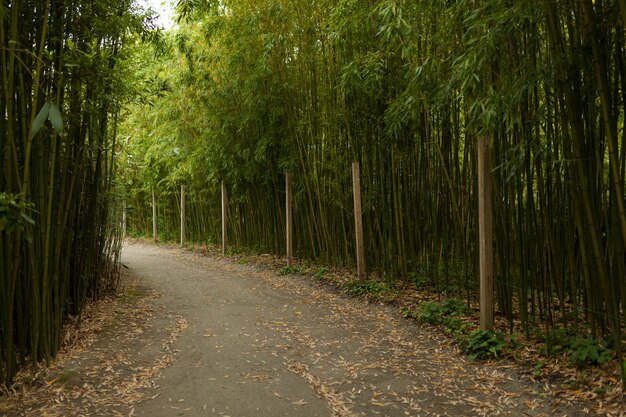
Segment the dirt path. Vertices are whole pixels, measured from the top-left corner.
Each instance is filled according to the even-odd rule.
[[[135,244],[125,246],[122,260],[137,277],[137,283],[129,288],[127,307],[120,303],[89,346],[75,353],[62,354],[52,370],[42,377],[42,387],[21,400],[0,401],[0,415],[52,415],[217,416],[497,416],[572,416],[593,415],[591,402],[585,406],[570,403],[547,385],[540,385],[519,376],[513,368],[468,362],[434,330],[402,319],[394,309],[345,298],[309,280],[275,274],[178,250]]]

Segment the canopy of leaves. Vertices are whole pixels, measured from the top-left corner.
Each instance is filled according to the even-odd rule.
[[[624,2],[492,0],[423,1],[383,0],[376,2],[352,0],[289,1],[283,0],[227,0],[211,2],[181,0],[179,28],[167,36],[168,57],[156,63],[143,52],[142,78],[153,83],[154,95],[130,108],[122,128],[129,139],[124,158],[134,204],[140,209],[131,221],[141,230],[150,214],[147,188],[157,186],[164,199],[158,204],[163,216],[175,219],[175,184],[188,183],[197,208],[191,229],[197,228],[199,239],[219,236],[218,184],[224,180],[229,192],[232,238],[236,244],[283,253],[284,171],[295,172],[295,243],[300,257],[352,264],[354,254],[350,162],[361,162],[367,259],[371,272],[392,279],[424,275],[429,286],[465,291],[468,298],[476,287],[477,221],[476,139],[486,135],[492,138],[497,285],[498,308],[513,324],[518,317],[527,331],[533,323],[573,320],[593,333],[620,334],[626,293],[626,219],[624,213],[624,185],[626,162],[623,133],[625,85]],[[165,228],[176,227],[175,220],[162,221]]]

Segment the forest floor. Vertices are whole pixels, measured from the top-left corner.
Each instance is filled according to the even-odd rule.
[[[435,327],[404,319],[396,307],[347,297],[322,282],[302,276],[277,275],[275,271],[178,248],[132,242],[124,246],[123,263],[128,266],[120,296],[97,303],[86,310],[81,326],[68,327],[67,346],[46,369],[21,372],[12,396],[0,397],[0,416],[213,416],[549,416],[626,415],[620,396],[609,400],[596,396],[583,401],[550,381],[536,381],[518,364],[510,362],[473,362],[460,352],[450,338]]]

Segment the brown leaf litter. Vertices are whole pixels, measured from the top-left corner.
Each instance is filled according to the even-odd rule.
[[[0,397],[0,416],[44,416],[48,417],[77,415],[84,416],[94,415],[129,416],[134,414],[133,404],[155,395],[154,388],[158,387],[158,379],[161,371],[172,363],[175,352],[173,346],[180,333],[186,329],[186,320],[179,316],[168,314],[166,319],[158,319],[155,311],[158,307],[158,294],[139,287],[130,274],[125,274],[126,287],[118,298],[108,298],[87,306],[80,322],[68,327],[64,335],[65,345],[48,367],[30,368],[22,370],[17,376],[12,390],[8,396]],[[138,355],[138,345],[143,348]],[[100,334],[107,334],[103,339]]]

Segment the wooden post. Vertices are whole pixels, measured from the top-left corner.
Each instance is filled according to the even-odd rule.
[[[125,199],[123,199],[122,203],[123,207],[122,216],[122,241],[125,239],[127,226],[127,204]]]
[[[360,175],[360,168],[358,162],[353,162],[352,166],[353,186],[354,208],[356,243],[357,270],[358,280],[365,280],[365,262],[364,249],[363,234],[362,215],[361,198]]]
[[[292,251],[293,247],[292,240],[293,233],[292,226],[292,203],[293,199],[292,192],[292,174],[288,172],[286,175],[286,244],[287,266],[290,267],[292,263],[292,259],[293,255]]]
[[[185,242],[185,227],[186,209],[185,190],[185,186],[181,184],[181,195],[180,200],[181,198],[180,204],[181,202],[180,221],[180,245],[183,246]]]
[[[490,148],[491,136],[484,136],[478,140],[478,169],[479,213],[479,244],[480,266],[480,330],[492,330],[494,322],[494,293],[493,270],[493,232],[492,227],[493,223],[492,202],[492,172],[490,152]]]
[[[227,252],[227,207],[228,205],[226,188],[225,181],[222,180],[221,187],[222,195],[222,255],[225,256]]]
[[[157,213],[156,198],[154,186],[152,188],[152,213],[153,239],[155,242],[158,241],[157,218]]]

